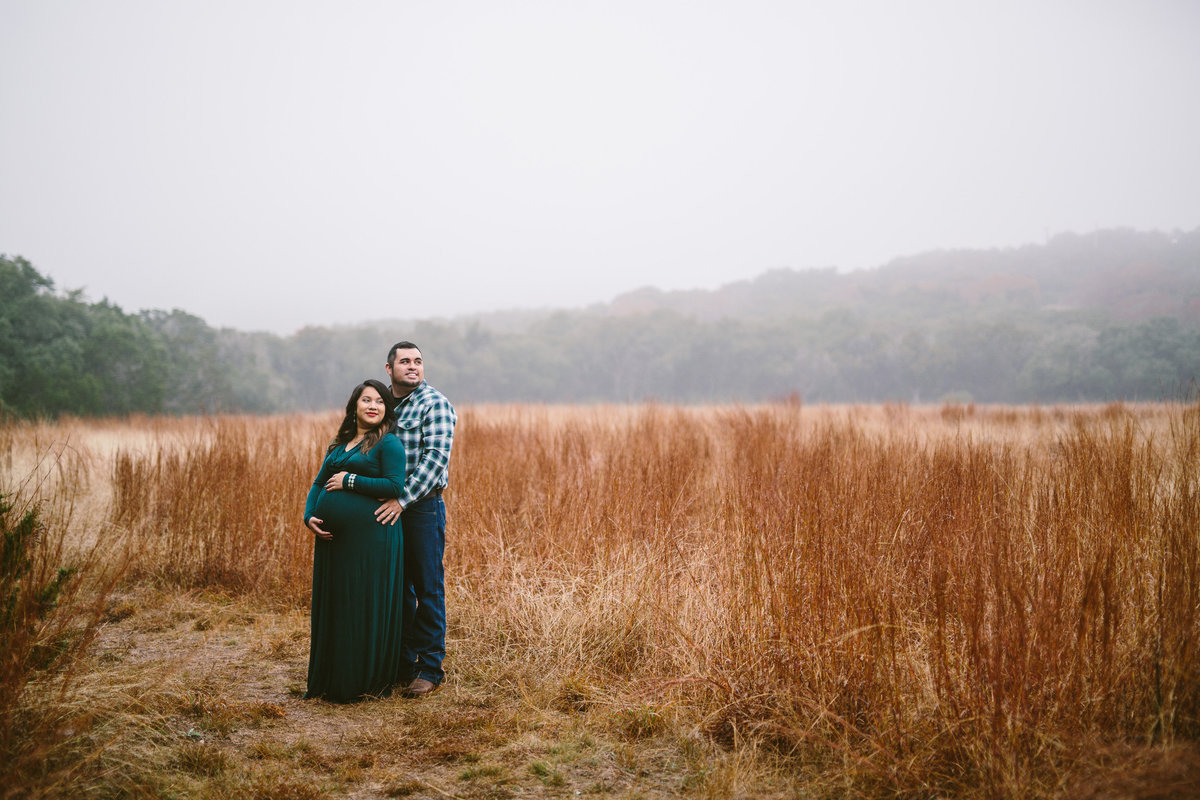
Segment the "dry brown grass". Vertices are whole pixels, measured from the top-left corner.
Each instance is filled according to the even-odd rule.
[[[452,465],[447,563],[451,622],[447,687],[425,704],[392,700],[342,708],[296,700],[305,662],[311,542],[300,524],[303,498],[335,420],[332,415],[9,425],[0,429],[0,490],[39,499],[50,518],[80,542],[134,542],[123,589],[105,596],[100,638],[77,663],[70,692],[37,671],[16,695],[20,714],[44,704],[77,721],[39,746],[45,769],[11,768],[31,796],[73,790],[95,796],[556,796],[578,792],[600,796],[1185,797],[1200,778],[1200,406],[1190,403],[1083,407],[887,406],[809,408],[794,404],[734,408],[494,406],[463,409]],[[74,449],[77,474],[47,465],[44,454],[63,441]]]

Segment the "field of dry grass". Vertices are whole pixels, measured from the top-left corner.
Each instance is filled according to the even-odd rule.
[[[0,427],[0,489],[6,501],[0,587],[0,796],[9,797],[848,797],[1190,797],[1200,780],[1200,405],[1191,403],[1037,408],[968,406],[472,407],[462,409],[452,462],[447,556],[449,632],[446,684],[433,698],[336,705],[301,700],[306,666],[312,543],[300,520],[305,492],[337,420],[331,415],[3,423]]]

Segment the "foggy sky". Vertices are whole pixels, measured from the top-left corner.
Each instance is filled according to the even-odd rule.
[[[711,288],[777,267],[875,267],[896,256],[938,248],[1018,246],[1061,232],[1113,227],[1191,229],[1200,224],[1200,4],[1191,0],[936,2],[606,0],[361,2],[221,0],[0,0],[0,252],[27,257],[61,289],[83,288],[91,301],[106,297],[126,310],[183,308],[215,325],[289,333],[301,326],[393,317],[410,319],[518,307],[570,307],[602,302],[636,287]]]

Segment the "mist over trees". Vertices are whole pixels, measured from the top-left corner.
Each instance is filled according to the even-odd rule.
[[[181,310],[126,313],[106,300],[91,302],[79,292],[58,290],[25,258],[0,256],[0,411],[21,416],[288,411],[340,407],[352,386],[366,377],[382,377],[387,347],[401,338],[417,342],[426,354],[428,378],[456,402],[751,402],[798,397],[807,402],[956,401],[1038,403],[1177,399],[1200,374],[1200,228],[1184,234],[1113,230],[1056,237],[1044,244],[1001,250],[942,251],[896,260],[878,269],[840,274],[832,269],[774,271],[712,291],[665,292],[646,288],[580,311],[505,312],[448,320],[377,322],[351,326],[305,328],[289,336],[218,329]]]

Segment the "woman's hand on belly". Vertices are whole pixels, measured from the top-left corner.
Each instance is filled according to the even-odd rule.
[[[319,526],[323,524],[324,521],[314,516],[309,518],[307,521],[307,525],[318,538],[329,541],[332,540],[333,536],[331,532],[324,530]]]

